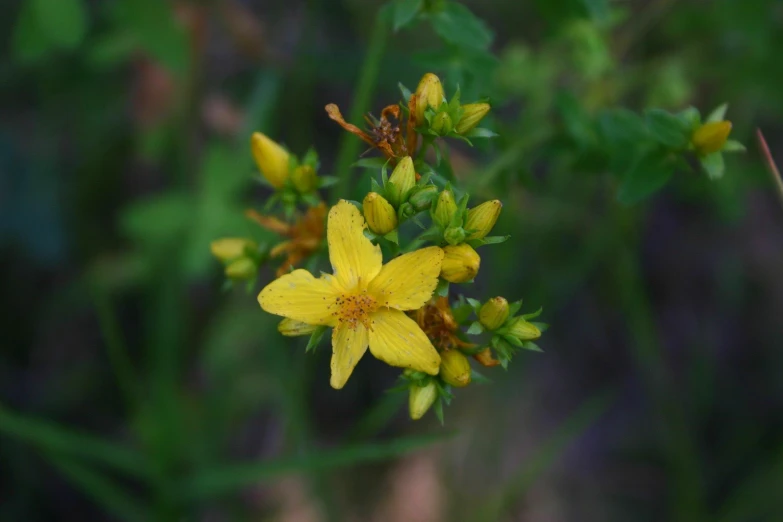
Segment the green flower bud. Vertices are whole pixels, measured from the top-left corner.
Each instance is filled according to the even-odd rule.
[[[403,203],[406,195],[416,184],[416,174],[411,156],[406,156],[397,164],[390,177],[386,189],[386,194],[392,205],[396,208]]]
[[[459,134],[463,134],[475,128],[478,124],[486,115],[490,109],[490,105],[487,103],[474,103],[462,105],[463,113],[459,121],[456,126],[455,131]]]
[[[297,191],[302,194],[306,194],[311,192],[317,188],[318,180],[315,169],[309,165],[301,165],[292,171],[291,176],[291,181]]]
[[[285,149],[262,133],[256,132],[251,137],[251,151],[258,167],[262,174],[272,186],[278,189],[283,187],[289,175],[289,154]]]
[[[699,156],[703,156],[721,150],[725,144],[732,128],[731,122],[727,121],[717,121],[715,122],[709,122],[702,125],[694,132],[691,138],[691,143]]]
[[[462,353],[457,350],[449,350],[441,353],[441,358],[440,375],[445,383],[455,387],[466,387],[471,381],[471,367],[467,358]]]
[[[444,240],[451,245],[457,245],[464,242],[467,236],[465,230],[461,227],[448,227],[444,233]]]
[[[363,201],[363,205],[364,215],[369,228],[375,233],[380,235],[384,235],[397,228],[398,222],[397,213],[388,201],[379,194],[374,192],[369,192]]]
[[[495,330],[504,324],[509,315],[509,305],[506,299],[498,296],[491,299],[484,303],[480,309],[478,314],[480,323],[488,330]]]
[[[313,333],[318,327],[317,325],[311,325],[303,322],[288,318],[284,318],[278,325],[278,330],[282,335],[291,337],[309,335]]]
[[[438,77],[434,74],[430,73],[426,73],[422,78],[419,83],[415,93],[416,100],[415,119],[417,125],[421,124],[424,120],[424,113],[428,107],[438,108],[445,99],[444,91],[441,83]]]
[[[229,278],[235,280],[247,280],[255,277],[258,269],[254,261],[248,257],[241,257],[227,264],[225,271],[225,275]]]
[[[522,341],[529,341],[537,339],[541,336],[541,332],[538,327],[520,317],[519,316],[508,328],[508,334]]]
[[[480,264],[480,255],[469,245],[465,243],[455,246],[450,245],[443,248],[445,255],[441,267],[441,272],[440,277],[447,281],[454,283],[461,283],[469,281],[475,278],[479,270]]]
[[[435,222],[444,228],[449,226],[452,218],[457,211],[457,205],[451,190],[446,189],[441,192],[435,204],[433,214],[433,218]]]
[[[431,122],[430,129],[437,133],[438,135],[443,136],[448,134],[453,128],[453,124],[451,119],[448,113],[444,112],[440,112],[434,116]]]
[[[409,413],[412,420],[417,420],[423,417],[423,416],[434,403],[438,396],[438,391],[437,387],[433,382],[429,382],[425,387],[414,386],[410,387],[409,396]]]
[[[210,245],[210,249],[213,255],[221,261],[226,262],[244,255],[246,251],[255,251],[258,247],[257,243],[250,239],[242,238],[223,238],[212,242]]]
[[[432,185],[426,185],[421,187],[410,196],[409,201],[416,211],[421,211],[429,209],[431,207],[432,203],[438,195],[438,190],[436,186]]]
[[[492,229],[496,223],[500,214],[502,208],[502,204],[500,200],[488,201],[468,211],[464,228],[469,231],[474,231],[469,233],[468,239],[480,239],[485,237]]]

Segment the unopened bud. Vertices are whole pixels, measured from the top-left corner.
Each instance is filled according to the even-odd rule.
[[[409,397],[409,413],[412,420],[417,420],[423,417],[424,415],[434,403],[438,396],[438,391],[437,387],[433,382],[429,382],[426,386],[420,387],[415,385],[410,388]]]
[[[721,150],[725,144],[732,128],[731,122],[727,121],[718,121],[716,122],[709,122],[702,125],[694,132],[691,138],[691,143],[698,154],[703,156]]]
[[[509,306],[508,301],[504,298],[499,296],[491,299],[484,303],[480,309],[478,314],[480,323],[488,330],[495,330],[504,324],[509,315]]]
[[[522,341],[529,341],[537,339],[542,335],[540,329],[533,324],[528,322],[519,316],[508,328],[508,334]]]
[[[449,245],[443,248],[445,255],[441,267],[441,272],[440,276],[447,281],[454,283],[461,283],[469,281],[475,278],[479,270],[480,264],[480,255],[469,245],[464,243],[456,246]]]
[[[428,107],[438,108],[445,99],[444,91],[441,83],[438,77],[434,74],[430,73],[426,73],[422,78],[419,83],[415,93],[416,99],[416,105],[415,116],[417,124],[421,124],[424,120],[424,113]]]
[[[285,149],[262,133],[256,132],[251,136],[251,150],[256,163],[262,174],[272,186],[279,189],[283,187],[289,175],[289,154]]]
[[[491,200],[469,210],[468,210],[464,228],[469,231],[468,239],[480,239],[485,237],[492,229],[496,223],[500,214],[502,208],[502,204],[500,200]]]
[[[463,134],[475,128],[478,124],[486,115],[490,109],[490,105],[487,103],[474,103],[470,104],[466,104],[461,106],[464,112],[456,126],[455,131],[459,134]]]
[[[241,257],[233,261],[228,264],[225,269],[225,275],[229,278],[235,280],[245,280],[250,279],[256,275],[258,269],[254,261],[248,257]]]
[[[397,228],[398,222],[397,213],[389,202],[379,194],[374,192],[369,192],[363,201],[364,216],[369,227],[374,233],[381,235],[387,234]]]
[[[441,353],[441,358],[440,375],[445,382],[450,385],[456,387],[463,387],[468,385],[471,381],[471,369],[469,361],[460,351],[452,349]]]
[[[444,235],[444,240],[451,245],[457,245],[464,242],[467,236],[465,230],[461,227],[450,227],[445,230]]]
[[[453,128],[453,124],[451,118],[448,113],[444,112],[438,112],[433,118],[430,127],[430,129],[436,133],[441,136],[447,135]]]
[[[211,253],[222,262],[226,262],[237,258],[244,255],[248,251],[255,251],[258,247],[257,243],[250,239],[242,238],[223,238],[213,241],[210,245]]]
[[[289,318],[283,318],[278,325],[278,330],[282,335],[291,337],[309,335],[313,333],[319,326],[309,324]]]
[[[426,185],[421,187],[411,195],[409,201],[413,207],[417,212],[429,209],[431,206],[433,201],[438,195],[438,190],[436,186],[432,185]]]
[[[297,191],[302,194],[306,194],[311,192],[317,188],[318,180],[315,169],[309,165],[301,165],[295,168],[291,174],[291,181]]]
[[[416,174],[411,156],[406,156],[399,162],[393,171],[389,179],[386,191],[390,201],[395,208],[401,204],[409,191],[416,185]]]
[[[445,189],[440,194],[435,204],[433,215],[434,221],[442,227],[448,227],[452,218],[457,211],[457,205],[451,190]]]

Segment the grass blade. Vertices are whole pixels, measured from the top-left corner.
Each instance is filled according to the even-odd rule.
[[[422,436],[403,437],[388,442],[357,445],[329,451],[323,451],[317,454],[303,455],[250,464],[240,464],[227,466],[223,468],[205,472],[196,476],[185,485],[183,493],[188,498],[202,498],[229,493],[244,487],[279,478],[284,475],[294,473],[320,471],[391,459],[440,442],[454,435],[454,431]]]

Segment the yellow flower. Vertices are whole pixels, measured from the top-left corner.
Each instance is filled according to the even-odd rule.
[[[480,323],[489,330],[495,330],[504,324],[509,315],[509,306],[508,302],[505,298],[498,296],[487,301],[480,309],[478,314]]]
[[[272,186],[279,189],[283,187],[289,175],[289,154],[285,149],[262,133],[256,132],[251,136],[251,151],[258,167],[262,174]]]
[[[441,277],[447,281],[454,283],[463,283],[474,279],[478,273],[480,265],[480,257],[476,251],[469,245],[464,243],[456,246],[449,245],[443,248],[445,255],[442,265]]]
[[[697,153],[702,156],[719,151],[724,147],[732,128],[731,122],[727,121],[715,121],[703,124],[694,132],[691,138],[691,142]]]
[[[227,277],[234,280],[247,280],[252,278],[257,273],[258,268],[255,262],[250,257],[241,257],[227,264],[224,272]]]
[[[457,350],[449,350],[441,354],[442,361],[440,375],[446,383],[454,387],[464,387],[471,383],[471,367],[468,360],[462,353]]]
[[[418,309],[429,300],[436,286],[444,254],[439,247],[429,247],[405,254],[383,265],[381,250],[364,235],[366,224],[359,210],[347,201],[342,200],[328,212],[327,239],[333,274],[317,278],[304,269],[296,270],[277,279],[264,288],[257,297],[264,311],[313,325],[324,325],[334,328],[332,335],[331,386],[337,389],[342,388],[368,347],[374,356],[393,366],[408,368],[434,375],[438,373],[441,358],[423,331],[404,311]]]
[[[377,234],[384,235],[396,229],[398,224],[398,219],[397,214],[389,202],[379,194],[374,192],[369,192],[363,201],[363,207],[366,220],[370,230]]]
[[[247,250],[254,250],[259,247],[253,240],[244,238],[223,238],[213,241],[210,245],[210,249],[213,255],[221,261],[226,262],[230,261],[244,255]]]

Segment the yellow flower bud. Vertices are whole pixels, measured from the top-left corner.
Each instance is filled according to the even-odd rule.
[[[250,239],[242,238],[222,238],[211,242],[210,247],[211,253],[222,262],[226,262],[244,255],[247,250],[257,250],[258,244]]]
[[[291,337],[296,336],[310,335],[319,327],[316,325],[311,325],[303,322],[288,318],[284,318],[278,325],[278,330],[282,335]]]
[[[398,220],[396,212],[389,202],[379,194],[374,192],[369,192],[363,201],[363,208],[366,221],[370,229],[375,233],[381,235],[387,234],[397,228]]]
[[[441,353],[441,358],[440,375],[445,382],[450,385],[456,387],[466,387],[471,381],[471,367],[469,361],[462,353],[457,350],[449,350]]]
[[[475,231],[469,233],[468,239],[480,239],[485,237],[492,229],[496,223],[500,214],[502,208],[502,204],[500,200],[488,201],[468,211],[464,228],[469,231]]]
[[[521,341],[529,341],[537,339],[541,336],[541,332],[538,327],[520,317],[518,318],[509,326],[508,331],[509,335],[515,337]]]
[[[466,104],[461,106],[464,112],[456,126],[455,131],[459,134],[463,134],[475,128],[478,124],[486,115],[490,109],[490,105],[487,103],[475,103],[471,104]]]
[[[434,403],[438,396],[437,386],[432,381],[422,388],[415,385],[410,388],[409,397],[409,413],[412,420],[417,420],[423,417],[428,410]]]
[[[435,204],[433,216],[434,221],[443,227],[448,227],[451,220],[458,208],[453,194],[451,190],[446,189],[441,192],[436,201]]]
[[[399,162],[393,171],[389,179],[387,187],[387,195],[396,208],[403,202],[406,195],[416,184],[416,174],[411,156],[406,156]]]
[[[480,323],[489,330],[495,330],[504,324],[508,317],[509,313],[509,306],[508,301],[504,298],[499,296],[491,299],[484,303],[480,309],[478,314]]]
[[[430,73],[426,73],[422,78],[419,83],[415,93],[416,99],[416,106],[415,117],[417,124],[421,124],[424,120],[424,113],[428,107],[438,108],[445,99],[444,91],[441,83],[438,77],[434,74]]]
[[[480,258],[478,254],[470,245],[464,243],[456,246],[449,245],[443,248],[445,255],[441,267],[441,272],[440,276],[447,281],[454,283],[461,283],[469,281],[475,278],[479,270],[480,264]]]
[[[258,167],[262,174],[272,186],[279,189],[283,187],[289,174],[289,154],[285,149],[262,133],[256,132],[251,136],[251,148],[253,156]]]
[[[731,122],[727,121],[718,121],[716,122],[709,122],[702,125],[694,132],[691,138],[691,143],[698,154],[703,156],[721,150],[725,144],[732,128]]]
[[[453,124],[451,118],[447,112],[441,112],[437,114],[432,120],[430,128],[439,135],[442,136],[447,135],[453,128]]]
[[[254,261],[248,257],[241,257],[233,261],[228,264],[225,269],[225,274],[228,278],[236,280],[245,280],[250,279],[256,275],[257,267]]]
[[[318,178],[315,169],[309,165],[299,165],[291,174],[291,181],[297,191],[302,194],[306,194],[311,192],[317,188]]]

